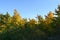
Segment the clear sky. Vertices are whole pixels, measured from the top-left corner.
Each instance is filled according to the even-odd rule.
[[[44,16],[45,15],[50,11],[54,11],[55,9],[56,7],[57,9],[57,5],[60,4],[60,0],[0,0],[0,13],[6,13],[7,11],[11,14],[9,15],[13,15],[13,10],[16,9],[17,9],[17,10],[23,18],[33,18],[37,16],[37,14]]]

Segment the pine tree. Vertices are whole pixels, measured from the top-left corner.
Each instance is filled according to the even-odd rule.
[[[57,34],[60,34],[60,5],[58,5],[58,7],[55,11],[56,13],[55,14],[56,16],[54,21],[55,25],[55,29]]]
[[[55,8],[55,11],[54,15],[55,15],[53,19],[53,21],[50,26],[52,27],[54,31],[51,33],[53,33],[53,37],[57,39],[58,40],[60,40],[59,36],[60,38],[60,6],[59,4],[56,10]]]

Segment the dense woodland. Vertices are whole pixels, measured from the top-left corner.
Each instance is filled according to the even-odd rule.
[[[5,14],[1,14],[0,12],[0,40],[60,40],[60,6],[59,4],[57,8],[56,8],[54,13],[50,11],[45,17],[45,19],[40,15],[37,16],[36,19],[32,19],[22,18],[19,14],[15,8],[14,13],[14,14],[12,17],[8,12]]]

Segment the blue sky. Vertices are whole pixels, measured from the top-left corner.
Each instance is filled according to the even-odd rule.
[[[0,13],[4,13],[4,14],[8,11],[10,15],[13,15],[13,10],[16,9],[17,9],[17,10],[22,17],[25,18],[33,18],[37,16],[37,14],[44,16],[45,15],[50,11],[54,12],[55,8],[57,8],[58,4],[60,4],[60,0],[0,0]]]

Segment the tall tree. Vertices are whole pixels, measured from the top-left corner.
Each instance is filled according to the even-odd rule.
[[[54,22],[55,24],[54,23],[55,28],[55,32],[58,34],[60,34],[60,5],[58,5],[58,7],[55,11],[56,18],[55,16]]]
[[[19,25],[19,24],[23,25],[24,23],[24,21],[19,14],[15,8],[14,10],[14,14],[12,19],[14,24]]]
[[[52,12],[50,11],[46,17],[45,18],[45,22],[46,24],[50,24],[52,21],[53,17],[54,17]]]

